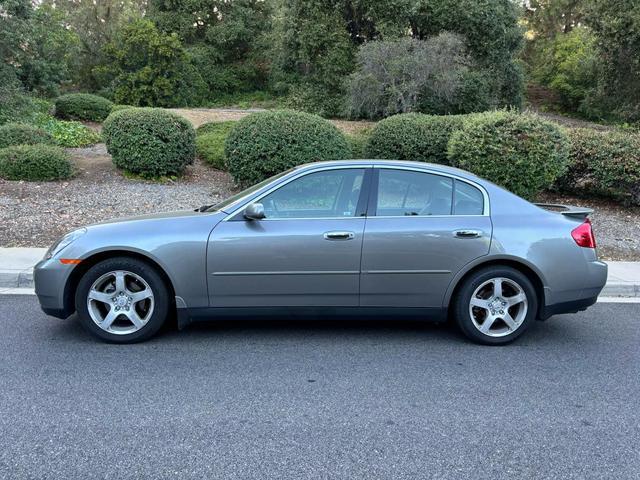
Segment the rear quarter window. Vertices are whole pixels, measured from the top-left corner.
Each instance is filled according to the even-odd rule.
[[[484,212],[484,197],[481,191],[477,188],[463,181],[455,180],[455,186],[453,215],[482,215]]]

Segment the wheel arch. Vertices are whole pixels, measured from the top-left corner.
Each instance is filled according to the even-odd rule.
[[[516,269],[527,277],[535,288],[538,299],[538,310],[535,315],[539,318],[545,306],[545,289],[542,275],[532,266],[522,260],[509,257],[500,257],[498,258],[484,259],[479,262],[471,264],[461,271],[452,282],[445,297],[444,305],[450,310],[453,302],[457,293],[468,277],[479,270],[491,266],[507,266]]]
[[[72,314],[75,310],[75,295],[80,280],[89,269],[98,263],[109,258],[120,257],[128,257],[143,261],[151,265],[161,277],[169,290],[171,304],[175,303],[175,290],[173,282],[163,266],[157,260],[146,254],[137,251],[120,249],[114,249],[112,250],[104,250],[92,253],[74,268],[67,280],[64,290],[64,307]]]

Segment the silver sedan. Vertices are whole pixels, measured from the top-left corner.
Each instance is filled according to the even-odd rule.
[[[323,162],[304,165],[275,176],[220,203],[190,211],[119,219],[74,230],[55,243],[35,269],[36,294],[45,313],[65,319],[76,311],[80,322],[94,335],[106,341],[121,343],[141,341],[153,336],[170,317],[176,318],[179,329],[199,320],[240,315],[411,315],[440,322],[452,317],[466,336],[481,344],[500,345],[515,340],[535,321],[560,313],[576,312],[594,304],[607,279],[607,265],[598,259],[587,209],[534,205],[489,182],[459,169],[424,163],[376,160]]]

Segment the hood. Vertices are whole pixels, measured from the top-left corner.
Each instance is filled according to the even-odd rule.
[[[90,226],[101,225],[148,220],[157,220],[198,216],[208,215],[205,213],[198,212],[191,210],[186,210],[182,211],[177,211],[148,214],[110,219],[89,225]]]

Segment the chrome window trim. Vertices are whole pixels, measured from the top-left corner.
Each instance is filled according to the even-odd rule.
[[[258,202],[267,195],[293,181],[306,175],[323,171],[351,169],[360,169],[365,170],[373,167],[373,164],[363,164],[359,165],[339,165],[327,167],[319,166],[316,168],[306,169],[284,180],[280,183],[265,191],[257,195],[230,213],[222,221],[227,221],[234,217],[246,207],[250,203]],[[354,216],[350,217],[341,216],[339,217],[306,217],[298,218],[294,217],[288,218],[266,218],[259,220],[260,222],[269,221],[298,220],[335,220],[339,219],[346,220],[352,220],[358,218],[367,218]]]
[[[257,194],[255,197],[247,199],[240,199],[237,201],[246,200],[240,206],[229,213],[221,222],[226,222],[233,218],[239,213],[250,203],[257,202],[277,189],[286,185],[292,181],[312,173],[323,171],[349,169],[366,169],[370,168],[414,171],[420,173],[428,173],[446,177],[466,183],[480,190],[483,196],[484,202],[482,215],[421,215],[399,216],[386,216],[368,215],[364,217],[346,217],[342,216],[338,217],[301,217],[261,219],[260,221],[313,220],[352,220],[358,218],[379,219],[417,218],[490,217],[490,203],[489,196],[485,188],[478,183],[455,174],[431,169],[429,167],[386,164],[374,164],[364,163],[362,164],[325,166],[320,165],[316,168],[311,168],[300,171],[297,175],[292,172],[292,176],[281,181],[267,190]]]
[[[454,174],[431,169],[427,166],[423,167],[417,167],[401,165],[393,165],[377,164],[372,167],[378,169],[389,169],[413,171],[420,173],[426,173],[451,178],[468,184],[477,188],[483,194],[483,214],[479,215],[417,215],[395,216],[388,216],[366,215],[368,219],[379,218],[418,218],[459,217],[486,217],[490,216],[490,207],[489,196],[485,188],[481,185],[473,181]]]

